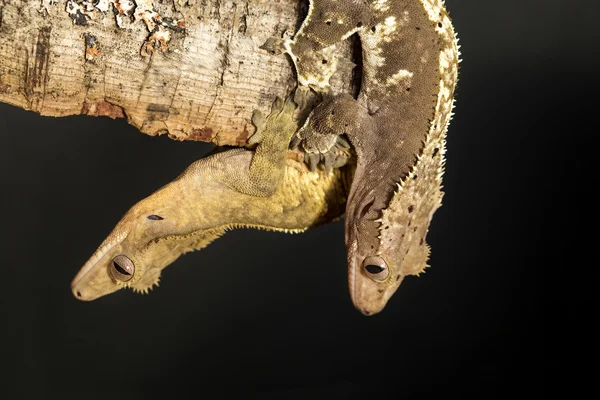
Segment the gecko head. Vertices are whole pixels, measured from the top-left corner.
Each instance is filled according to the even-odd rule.
[[[80,270],[71,283],[72,292],[77,299],[90,301],[124,288],[130,288],[136,292],[147,293],[154,285],[158,285],[161,271],[186,251],[201,247],[205,236],[193,229],[193,216],[186,206],[185,189],[176,190],[174,181],[133,206],[123,217],[114,229]],[[174,190],[178,193],[178,197],[171,194]]]
[[[441,196],[435,191],[422,198],[420,193],[400,189],[390,197],[386,195],[386,187],[377,187],[384,180],[380,179],[377,184],[368,179],[363,186],[350,195],[346,212],[346,246],[348,250],[349,286],[353,303],[358,310],[367,316],[380,313],[407,275],[419,275],[427,266],[430,251],[425,239],[433,213],[440,204]],[[385,193],[380,198],[374,193]]]

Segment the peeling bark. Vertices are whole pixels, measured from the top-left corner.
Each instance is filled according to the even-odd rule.
[[[174,139],[211,141],[219,145],[244,145],[254,131],[251,121],[252,112],[257,109],[267,113],[275,96],[286,97],[296,84],[292,65],[286,56],[270,54],[259,48],[269,37],[280,37],[285,31],[294,32],[307,3],[291,0],[0,0],[0,101],[49,116],[64,116],[78,114],[127,118],[128,122],[149,135],[167,134]],[[349,90],[350,70],[341,72],[332,84],[336,90]],[[347,45],[340,54],[349,54]]]

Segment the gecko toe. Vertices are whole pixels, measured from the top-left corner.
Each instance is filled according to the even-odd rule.
[[[345,165],[349,162],[350,156],[348,155],[342,155],[336,154],[335,159],[333,164],[333,168],[339,168]]]
[[[261,142],[264,131],[263,127],[265,126],[266,118],[263,113],[258,110],[255,110],[252,116],[252,122],[256,129],[254,133],[248,140],[248,144],[256,144]]]
[[[317,168],[319,163],[322,163],[326,172],[330,172],[332,168],[338,168],[344,166],[349,162],[351,155],[351,146],[347,139],[336,135],[316,135],[311,132],[305,132],[301,129],[293,138],[293,146],[300,145],[306,153],[305,157],[305,161],[313,172]]]
[[[271,113],[275,113],[283,110],[284,103],[282,99],[278,96],[277,96],[272,104],[271,111]]]
[[[342,136],[338,136],[337,139],[336,143],[336,147],[340,148],[341,149],[350,149],[351,147],[351,146],[348,140]]]
[[[328,174],[331,170],[334,164],[335,158],[336,158],[334,153],[332,152],[328,152],[324,154],[323,155],[322,157],[325,170]]]
[[[316,170],[321,158],[321,155],[317,153],[305,153],[305,162],[308,166],[311,172],[317,171]]]
[[[307,107],[308,100],[307,97],[307,90],[306,88],[302,86],[298,86],[295,91],[293,95],[293,100],[299,107],[303,109]]]
[[[294,95],[289,95],[291,96],[287,97],[282,107],[282,113],[290,114],[290,115],[294,113],[298,107],[297,103],[295,102]]]

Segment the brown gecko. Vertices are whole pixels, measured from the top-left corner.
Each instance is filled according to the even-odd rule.
[[[299,84],[326,92],[330,78],[336,70],[337,60],[332,56],[335,45],[355,33],[359,36],[362,49],[362,81],[358,98],[343,94],[331,97],[316,107],[297,136],[306,152],[326,162],[342,135],[346,135],[356,151],[357,165],[346,208],[345,230],[348,259],[350,295],[356,308],[366,315],[379,313],[407,275],[417,275],[426,269],[430,251],[425,239],[433,214],[442,203],[441,180],[443,174],[446,132],[452,114],[459,59],[459,51],[453,27],[442,0],[311,0],[307,16],[295,37],[282,41],[283,51],[291,56],[296,68]]]

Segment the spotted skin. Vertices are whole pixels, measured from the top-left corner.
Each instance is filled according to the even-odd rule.
[[[335,143],[335,136],[347,135],[357,155],[357,166],[346,209],[345,233],[348,252],[349,284],[351,297],[356,308],[366,315],[379,313],[407,275],[417,275],[427,267],[429,249],[425,239],[433,214],[442,203],[441,180],[443,174],[446,133],[452,114],[459,59],[457,38],[443,2],[439,0],[312,0],[306,19],[296,35],[285,42],[284,47],[294,62],[300,83],[319,91],[327,92],[329,79],[335,72],[335,60],[330,59],[331,48],[356,32],[361,41],[363,72],[360,92],[356,99],[345,94],[328,99],[315,108],[297,135],[307,153],[327,154]],[[375,275],[370,271],[379,270],[367,262],[375,259],[380,260],[385,271]]]

